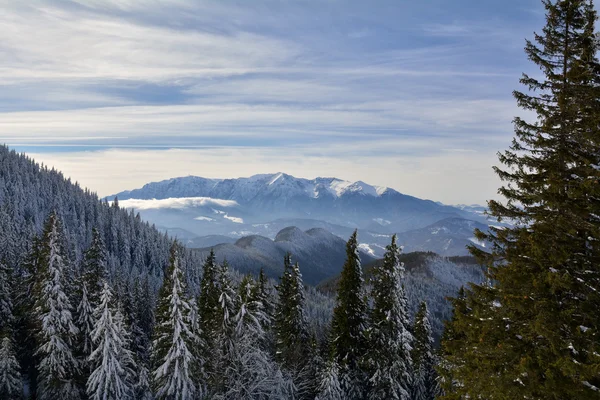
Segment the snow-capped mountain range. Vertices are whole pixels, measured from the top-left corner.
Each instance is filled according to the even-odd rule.
[[[462,219],[485,223],[485,217],[480,213],[406,195],[390,188],[370,185],[364,182],[350,182],[335,178],[304,179],[281,173],[275,173],[235,179],[211,179],[192,176],[176,178],[148,184],[139,189],[123,192],[109,198],[117,198],[121,206],[139,211],[143,217],[165,230],[176,231],[193,245],[194,239],[205,245],[201,237],[217,235],[235,238],[252,235],[261,235],[272,238],[283,228],[296,225],[299,229],[323,228],[345,239],[354,228],[364,232],[363,238],[369,237],[377,239],[363,244],[364,250],[378,257],[392,233],[403,233],[427,227],[448,219]],[[430,245],[413,244],[416,248],[437,250],[446,244],[434,243]]]

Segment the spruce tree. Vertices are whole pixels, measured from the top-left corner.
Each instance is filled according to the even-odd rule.
[[[19,371],[19,365],[17,361],[12,338],[0,335],[0,398],[5,399],[14,399],[16,400],[22,398],[23,393],[23,384],[21,380],[21,375]]]
[[[445,363],[451,370],[449,374],[456,383],[446,390],[446,398],[464,397],[494,399],[516,398],[555,399],[597,399],[600,388],[600,331],[600,246],[596,245],[600,234],[600,137],[598,130],[600,118],[600,93],[599,68],[596,56],[598,43],[594,31],[596,13],[590,0],[544,0],[546,23],[541,34],[535,34],[535,42],[527,41],[525,50],[530,60],[542,70],[543,78],[522,75],[521,83],[531,91],[514,93],[518,105],[537,114],[536,122],[515,118],[515,138],[510,149],[498,156],[505,169],[495,168],[496,173],[507,184],[498,191],[506,200],[488,202],[491,216],[512,223],[509,227],[491,227],[489,232],[477,232],[477,238],[493,243],[491,254],[471,249],[489,268],[489,285],[475,285],[465,294],[466,315],[459,317],[452,326],[453,335],[461,340],[460,345],[445,345]]]
[[[301,370],[306,366],[309,347],[308,323],[304,314],[304,287],[298,264],[292,265],[291,254],[286,254],[284,261],[284,271],[280,283],[277,287],[278,295],[278,301],[275,311],[274,327],[276,338],[276,357],[282,367],[296,376],[300,375]]]
[[[40,322],[35,313],[36,293],[36,289],[40,287],[38,282],[41,278],[41,263],[42,261],[40,251],[42,247],[40,237],[37,236],[32,239],[31,248],[17,271],[18,280],[16,286],[15,317],[16,321],[16,346],[22,368],[22,373],[31,397],[36,397],[38,385],[38,372],[37,367],[39,363],[39,357],[36,353],[38,336],[40,328]]]
[[[92,351],[93,346],[92,333],[94,329],[95,320],[93,315],[94,309],[90,303],[86,284],[82,281],[81,294],[81,299],[77,308],[77,324],[80,334],[80,351],[82,352],[84,359],[88,358]]]
[[[217,278],[219,294],[218,299],[218,314],[216,317],[218,328],[216,335],[217,338],[211,363],[215,366],[213,372],[209,379],[211,390],[211,395],[216,396],[222,396],[228,390],[229,384],[228,376],[225,372],[231,362],[236,356],[235,329],[236,325],[234,317],[238,311],[239,300],[230,280],[228,270],[228,264],[225,259],[217,271]]]
[[[339,378],[339,368],[335,358],[331,358],[324,366],[321,373],[317,390],[317,394],[314,400],[345,400],[350,398],[345,396],[344,392],[342,389]]]
[[[12,297],[13,289],[13,270],[4,262],[0,262],[0,335],[7,335],[12,331],[13,325],[15,322],[13,312],[14,309]]]
[[[261,322],[265,317],[262,303],[257,301],[256,290],[257,285],[252,278],[246,276],[240,284],[237,296],[237,311],[233,319],[234,325],[231,331],[232,336],[227,340],[229,348],[222,363],[224,380],[223,391],[215,397],[220,398],[246,400],[280,398],[291,399],[296,398],[294,386],[279,369],[276,363],[264,348],[265,334]]]
[[[79,399],[81,394],[76,381],[79,370],[79,364],[75,357],[74,352],[78,331],[73,320],[71,303],[64,289],[68,284],[65,274],[67,267],[67,262],[64,254],[62,232],[58,218],[55,213],[51,213],[46,223],[42,237],[41,246],[38,250],[40,258],[39,278],[34,289],[34,294],[36,301],[34,311],[39,323],[36,354],[39,358],[38,368],[38,397],[43,400],[60,398],[65,400],[74,399]]]
[[[4,262],[0,262],[0,398],[14,399],[18,399],[22,397],[22,384],[20,371],[20,367],[17,361],[13,335],[15,319],[13,316],[13,287],[12,270]]]
[[[412,369],[411,349],[412,337],[410,330],[407,302],[402,282],[403,266],[399,260],[400,250],[396,242],[396,235],[393,235],[391,244],[387,246],[383,262],[374,269],[373,274],[371,296],[373,300],[373,308],[370,314],[369,345],[369,351],[365,359],[366,366],[370,373],[369,399],[411,399]]]
[[[107,273],[106,249],[99,231],[95,227],[92,231],[92,240],[89,248],[85,251],[82,266],[82,281],[86,288],[88,300],[93,310],[97,308],[101,301],[101,294],[103,290],[103,282],[108,278]]]
[[[355,231],[347,243],[346,248],[347,258],[342,270],[337,293],[336,305],[333,313],[331,334],[334,353],[341,370],[341,383],[348,397],[353,398],[362,398],[364,387],[364,374],[359,365],[366,352],[365,333],[367,325],[367,304],[363,286],[364,282],[363,275],[358,249],[357,231]]]
[[[197,382],[198,370],[204,366],[194,355],[194,348],[200,344],[200,340],[196,332],[192,330],[192,321],[190,316],[191,306],[185,294],[185,279],[180,266],[179,245],[174,243],[171,250],[170,264],[165,274],[163,285],[160,291],[156,316],[156,324],[153,345],[153,361],[154,369],[152,377],[153,381],[152,385],[157,399],[180,400],[203,396],[203,382]]]
[[[220,309],[219,298],[221,294],[219,279],[219,267],[217,263],[214,251],[211,249],[210,253],[203,265],[203,272],[200,287],[200,294],[198,297],[197,305],[200,323],[202,327],[202,334],[203,348],[199,349],[204,360],[206,360],[205,371],[208,377],[215,375],[215,367],[214,363],[216,360],[213,350],[217,347],[218,334],[220,330]]]
[[[435,371],[435,356],[434,356],[432,331],[429,319],[429,314],[426,303],[422,302],[416,315],[413,330],[414,338],[412,356],[414,376],[413,389],[413,400],[433,400],[437,394],[437,375]]]
[[[88,360],[93,369],[87,382],[87,394],[91,400],[110,400],[129,399],[133,397],[132,366],[133,359],[132,354],[128,347],[128,339],[122,316],[113,307],[113,295],[108,283],[104,282],[99,305],[94,311],[96,322],[92,335],[94,348]]]

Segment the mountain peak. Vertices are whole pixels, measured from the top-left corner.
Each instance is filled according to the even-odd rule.
[[[161,199],[172,197],[208,197],[237,200],[249,200],[266,193],[272,192],[285,197],[299,197],[318,198],[326,195],[335,198],[356,194],[374,197],[378,197],[392,189],[384,187],[374,186],[361,181],[352,182],[333,177],[312,179],[298,178],[283,172],[268,174],[259,174],[244,178],[222,179],[212,179],[195,176],[173,178],[159,182],[149,183],[138,189],[122,192],[117,195],[120,199],[150,199],[154,198]]]

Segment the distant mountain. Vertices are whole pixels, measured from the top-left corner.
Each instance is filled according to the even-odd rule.
[[[278,278],[283,271],[283,262],[286,252],[292,254],[293,262],[299,262],[305,283],[315,285],[321,281],[336,275],[340,272],[346,258],[345,246],[346,242],[339,237],[319,228],[314,228],[307,231],[303,231],[296,227],[287,227],[279,232],[273,240],[263,236],[253,235],[241,238],[234,243],[226,243],[217,245],[213,247],[219,262],[225,259],[239,271],[256,273],[261,267],[269,277]],[[360,251],[360,256],[364,262],[372,262],[375,257]],[[210,251],[210,247],[198,250],[201,257],[206,257]]]
[[[469,254],[466,247],[469,245],[475,245],[483,249],[490,244],[479,242],[474,236],[474,232],[475,228],[486,232],[489,226],[472,220],[468,220],[460,218],[448,218],[423,228],[410,231],[398,235],[398,242],[404,246],[404,250],[409,252],[418,251],[431,251],[443,256],[460,256]]]
[[[172,179],[155,183],[150,183],[139,189],[123,192],[111,197],[117,197],[123,206],[146,212],[146,217],[159,225],[163,225],[161,220],[166,218],[177,219],[181,217],[192,218],[197,229],[193,229],[189,226],[173,225],[200,234],[226,234],[240,225],[265,223],[280,219],[308,219],[324,221],[330,224],[370,230],[385,233],[403,232],[424,227],[446,218],[454,217],[482,219],[479,215],[471,212],[402,194],[390,188],[373,186],[363,182],[349,182],[334,178],[318,178],[311,180],[298,178],[282,173],[277,173],[234,179],[210,179],[192,176]]]

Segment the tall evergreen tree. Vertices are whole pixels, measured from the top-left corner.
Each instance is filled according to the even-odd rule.
[[[4,262],[0,261],[0,335],[8,335],[12,330],[14,322],[15,322],[13,312],[14,308],[12,299],[13,287],[13,270]]]
[[[298,264],[292,264],[291,255],[287,254],[284,260],[284,271],[280,283],[277,287],[278,295],[278,301],[275,311],[274,327],[276,338],[276,357],[282,367],[299,378],[301,372],[307,364],[307,357],[309,353],[309,345],[308,324],[304,312],[304,287]]]
[[[432,331],[429,319],[429,314],[426,303],[422,302],[416,315],[413,330],[414,338],[412,356],[414,376],[413,389],[413,400],[433,400],[437,394],[437,375],[435,371],[435,356],[434,356]]]
[[[19,371],[19,365],[16,356],[12,338],[0,335],[0,398],[5,399],[12,399],[16,400],[22,398],[23,392],[23,384],[21,379],[21,375]]]
[[[96,322],[92,335],[94,349],[89,358],[89,362],[94,368],[87,382],[87,394],[91,400],[110,400],[131,399],[133,395],[132,369],[133,357],[131,352],[128,348],[128,338],[122,316],[118,315],[118,311],[113,308],[113,295],[109,285],[105,280],[101,294],[100,303],[94,311]]]
[[[342,270],[337,293],[337,300],[333,314],[331,334],[334,353],[341,370],[341,383],[348,397],[353,398],[362,398],[364,387],[364,374],[360,367],[360,360],[364,357],[366,350],[365,332],[367,325],[367,305],[364,290],[364,279],[358,249],[357,231],[355,231],[350,238],[346,246],[347,258]]]
[[[179,246],[176,242],[172,247],[170,264],[165,274],[164,281],[159,296],[156,318],[156,323],[153,347],[153,388],[157,399],[180,400],[203,396],[203,387],[204,383],[195,381],[199,369],[203,367],[202,363],[194,355],[193,349],[200,344],[200,339],[192,328],[192,321],[190,316],[191,308],[189,301],[185,298],[185,279],[180,267]]]
[[[93,347],[92,332],[94,329],[95,320],[93,315],[94,311],[89,299],[86,283],[82,281],[81,294],[81,299],[77,309],[77,324],[80,334],[81,347],[80,351],[84,354],[84,359],[87,359],[91,353]]]
[[[228,376],[225,372],[231,360],[236,358],[235,335],[235,328],[236,326],[234,317],[238,308],[239,300],[229,277],[228,264],[225,259],[223,263],[218,269],[217,274],[218,289],[219,291],[218,301],[218,314],[216,318],[218,325],[216,346],[213,358],[214,372],[209,378],[212,396],[223,396],[229,386],[228,381]]]
[[[515,138],[510,149],[498,156],[505,169],[495,168],[500,178],[508,183],[499,190],[507,202],[493,201],[488,202],[491,215],[500,220],[506,219],[513,223],[512,227],[500,228],[491,227],[489,233],[477,232],[476,237],[493,243],[491,255],[472,249],[489,267],[489,285],[474,286],[466,294],[466,315],[460,316],[452,327],[455,337],[461,337],[461,346],[445,346],[446,363],[451,369],[451,377],[456,382],[446,394],[446,398],[460,397],[498,399],[510,398],[581,399],[597,398],[600,387],[600,313],[600,247],[597,242],[600,237],[600,140],[600,94],[599,67],[596,55],[598,43],[593,29],[597,15],[590,0],[544,0],[546,24],[541,34],[535,34],[535,42],[526,41],[527,56],[544,72],[542,79],[524,75],[520,81],[532,92],[514,92],[518,105],[537,114],[536,122],[515,118]]]
[[[331,358],[323,367],[320,377],[315,400],[343,400],[348,399],[342,389],[339,379],[339,368],[335,358]]]
[[[205,370],[207,376],[212,377],[216,373],[215,368],[216,357],[213,350],[217,347],[217,341],[221,326],[221,321],[220,314],[221,312],[219,300],[221,293],[219,278],[219,269],[213,249],[203,264],[203,272],[200,284],[200,293],[198,297],[197,305],[200,323],[202,327],[201,334],[202,336],[203,348],[199,349],[202,357],[206,361]]]
[[[404,268],[399,259],[401,251],[396,242],[396,235],[393,235],[391,244],[387,246],[383,262],[374,269],[373,275],[371,296],[373,300],[373,308],[370,315],[369,342],[369,351],[365,359],[365,363],[370,373],[370,380],[369,399],[411,399],[412,370],[411,350],[412,336],[410,332],[410,326],[408,312],[408,306],[402,282],[402,276]]]
[[[22,389],[23,385],[21,380],[20,367],[17,361],[13,335],[15,319],[13,315],[13,287],[12,270],[4,262],[0,262],[0,398],[14,399],[18,399],[22,397]]]
[[[92,231],[92,240],[89,248],[85,251],[82,266],[82,281],[86,288],[88,300],[93,310],[96,309],[101,302],[101,294],[103,290],[103,282],[108,278],[106,249],[102,238],[98,230],[95,227]]]
[[[257,301],[256,290],[257,284],[249,277],[245,277],[240,284],[237,296],[237,311],[233,317],[233,329],[227,331],[232,335],[226,338],[227,347],[222,364],[223,384],[222,390],[215,398],[246,400],[280,398],[291,399],[295,398],[295,388],[280,370],[271,356],[264,348],[265,334],[261,322],[265,317],[262,303]]]
[[[39,358],[38,371],[39,375],[38,388],[38,397],[43,400],[48,399],[79,399],[81,394],[76,381],[79,369],[79,364],[74,355],[74,349],[78,332],[73,320],[71,303],[64,289],[68,285],[65,273],[67,269],[67,262],[64,254],[62,232],[58,218],[55,213],[51,213],[45,225],[40,248],[38,252],[41,259],[38,273],[39,278],[34,289],[34,294],[36,301],[34,311],[39,322],[38,345],[36,352]]]

